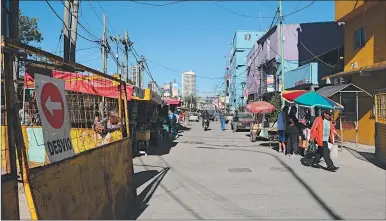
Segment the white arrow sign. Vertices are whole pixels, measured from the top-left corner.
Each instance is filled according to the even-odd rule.
[[[53,115],[54,115],[53,111],[56,110],[60,110],[62,109],[61,104],[60,102],[53,102],[51,101],[51,97],[49,96],[45,104],[45,106],[49,112]]]

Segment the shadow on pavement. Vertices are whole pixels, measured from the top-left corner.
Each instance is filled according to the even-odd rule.
[[[275,158],[283,167],[288,168],[289,171],[292,175],[309,193],[322,208],[330,215],[331,219],[338,220],[342,220],[342,218],[331,209],[314,191],[313,189],[306,184],[292,168],[287,165],[284,161],[274,154],[264,152],[255,150],[238,149],[226,148],[214,148],[210,147],[206,149],[217,150],[240,151],[248,152],[252,152],[264,154],[269,155]],[[206,148],[204,147],[199,147],[202,148]]]
[[[135,183],[135,188],[139,188],[141,186],[145,183],[152,179],[154,177],[159,173],[157,170],[145,170],[147,171],[142,171],[134,173],[133,177],[134,185]]]
[[[377,160],[375,156],[375,153],[369,152],[364,152],[358,151],[354,149],[344,146],[343,148],[347,150],[349,152],[356,158],[363,161],[371,163],[376,166],[384,170],[386,170],[386,165],[383,165],[379,162]]]
[[[187,127],[186,127],[180,124],[176,124],[178,125],[176,126],[178,130],[185,131],[189,131],[192,129]]]
[[[157,177],[136,197],[136,200],[133,206],[128,212],[125,218],[126,219],[130,220],[134,220],[138,218],[145,210],[148,206],[148,203],[150,200],[155,191],[170,168],[165,168],[159,172]]]
[[[178,143],[178,142],[167,140],[165,140],[160,143],[162,144],[157,147],[155,146],[150,147],[147,153],[149,155],[155,155],[159,156],[169,154],[171,149],[171,148],[175,147]]]
[[[270,142],[272,143],[263,143],[259,145],[266,147],[269,147],[274,150],[278,152],[279,152],[279,143],[275,142]]]

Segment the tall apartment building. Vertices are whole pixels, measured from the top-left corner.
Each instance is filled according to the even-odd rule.
[[[190,70],[182,73],[182,96],[184,97],[190,95],[196,95],[196,77],[195,72],[194,72]]]
[[[136,65],[132,65],[130,68],[130,72],[131,80],[134,84],[136,86],[142,88],[144,88],[144,79],[143,72],[140,71],[140,66]]]
[[[243,90],[245,90],[242,85],[246,82],[247,78],[246,70],[247,56],[250,50],[254,45],[255,42],[264,34],[263,32],[249,31],[236,31],[231,44],[231,48],[227,63],[227,71],[230,76],[229,83],[230,84],[228,89],[229,95],[229,106],[231,110],[235,110],[238,106],[242,105],[245,99]],[[241,98],[244,97],[244,99]]]

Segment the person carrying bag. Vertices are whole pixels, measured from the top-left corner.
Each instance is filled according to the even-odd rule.
[[[330,154],[330,150],[328,146],[329,142],[330,143],[334,144],[334,135],[337,134],[334,126],[331,121],[331,116],[332,114],[330,110],[324,110],[322,116],[316,118],[311,129],[310,141],[316,143],[318,147],[315,156],[314,160],[311,166],[315,168],[320,168],[319,162],[322,156],[327,165],[327,170],[332,172],[336,171],[339,167],[335,167],[331,159]]]

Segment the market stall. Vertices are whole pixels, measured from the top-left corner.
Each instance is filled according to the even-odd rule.
[[[277,133],[277,129],[273,127],[269,127],[269,125],[264,125],[263,119],[263,115],[267,113],[269,113],[275,110],[275,107],[271,104],[267,102],[263,101],[255,101],[257,102],[253,102],[246,105],[246,109],[251,113],[255,115],[254,116],[255,122],[251,123],[250,130],[250,138],[251,142],[255,142],[257,138],[257,136],[263,137],[271,140]]]
[[[294,99],[294,103],[299,104],[297,105],[301,106],[314,109],[317,108],[321,109],[340,110],[340,111],[344,109],[342,105],[337,103],[332,100],[312,91],[313,92],[308,92],[301,95]],[[308,144],[309,136],[309,129],[303,130],[304,134],[304,140],[300,141],[302,143],[306,143]],[[300,146],[305,149],[305,154],[307,151],[308,145],[302,145]]]
[[[173,112],[174,113],[181,104],[181,100],[174,99],[168,98],[163,98],[163,99],[169,107],[169,110]]]
[[[157,145],[161,137],[161,129],[158,119],[160,108],[162,104],[162,100],[159,95],[149,89],[145,89],[141,92],[144,95],[140,97],[133,95],[132,100],[136,102],[136,112],[135,123],[136,121],[135,130],[135,139],[136,141],[135,146],[137,149],[135,153],[147,155],[149,147],[151,143]]]

